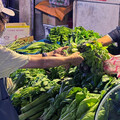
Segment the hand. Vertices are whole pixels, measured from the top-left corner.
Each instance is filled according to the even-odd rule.
[[[63,46],[65,47],[61,47],[55,50],[54,50],[53,54],[59,54],[65,56],[66,56],[66,54],[63,50],[69,49],[67,48],[70,46]]]
[[[106,35],[102,37],[97,40],[98,42],[102,43],[103,46],[106,46],[112,43],[113,42],[110,36],[108,35]]]
[[[66,69],[69,69],[71,65],[76,66],[80,65],[83,61],[84,59],[81,55],[80,57],[80,53],[78,52],[74,53],[71,55],[67,57],[69,57],[69,61],[71,61],[67,64],[63,65]]]
[[[75,52],[77,53],[73,53],[73,54],[69,56],[71,61],[70,62],[71,65],[76,66],[80,65],[83,61],[84,59],[81,55],[80,57],[80,52]]]
[[[55,50],[48,53],[49,56],[58,56],[59,55],[66,56],[66,53],[62,50],[66,50],[69,46],[64,46],[66,47],[61,47]]]

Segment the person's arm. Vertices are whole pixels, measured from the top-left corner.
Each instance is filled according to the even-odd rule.
[[[117,27],[117,28],[108,33],[109,34],[99,39],[98,38],[98,42],[102,43],[104,45],[108,45],[112,43],[113,42],[118,42],[116,43],[120,44],[120,26]]]
[[[65,48],[63,47],[64,48],[60,48],[55,51],[53,51],[49,53],[47,53],[47,57],[42,57],[42,55],[41,54],[35,55],[23,55],[16,53],[16,52],[6,48],[0,45],[0,62],[1,60],[0,65],[0,78],[9,77],[9,75],[15,71],[20,68],[47,68],[54,67],[67,64],[70,65],[75,65],[73,66],[79,65],[83,60],[83,56],[82,58],[79,54],[81,53],[75,53],[69,56],[65,56],[63,55],[62,57],[61,53],[63,49]],[[60,53],[61,54],[58,54],[56,53]],[[55,53],[57,54],[54,54]],[[52,55],[54,56],[51,56]]]
[[[56,67],[62,65],[68,64],[72,65],[76,65],[75,66],[80,64],[83,60],[83,57],[79,55],[80,53],[78,52],[76,53],[75,53],[69,56],[63,57],[65,56],[57,57],[51,57],[53,56],[49,57],[50,56],[46,57],[41,57],[41,53],[40,55],[29,55],[29,62],[21,68],[45,68]]]
[[[107,35],[103,37],[98,39],[97,41],[101,43],[102,43],[103,46],[106,46],[112,43],[113,41],[109,35]]]

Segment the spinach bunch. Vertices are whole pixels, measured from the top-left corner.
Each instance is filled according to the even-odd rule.
[[[55,27],[51,29],[49,34],[47,38],[49,40],[53,43],[60,43],[58,44],[62,45],[67,42],[68,42],[71,36],[73,30],[67,27],[63,26],[59,27]]]
[[[74,43],[78,44],[91,40],[92,41],[97,39],[101,37],[100,35],[92,30],[87,30],[81,26],[77,27],[75,27],[73,32],[72,36],[71,36],[73,41],[71,42],[76,42]]]
[[[101,72],[102,74],[103,72],[103,61],[104,61],[110,58],[110,55],[107,53],[109,53],[107,49],[107,47],[102,46],[102,44],[96,41],[92,41],[94,42],[86,43],[83,48],[85,50],[83,51],[80,49],[79,49],[83,44],[79,46],[78,47],[79,51],[83,53],[80,54],[84,57],[84,60],[85,64],[89,66],[90,68],[90,72],[93,74],[97,74]]]

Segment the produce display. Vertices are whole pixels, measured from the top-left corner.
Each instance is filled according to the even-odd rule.
[[[107,75],[103,70],[103,61],[110,58],[108,48],[110,49],[110,46],[106,47],[102,46],[102,44],[97,42],[96,40],[101,37],[99,34],[91,30],[86,30],[82,27],[75,27],[75,30],[65,27],[60,27],[52,28],[47,38],[52,44],[47,43],[43,42],[34,42],[24,47],[15,49],[14,50],[19,53],[26,54],[36,54],[44,52],[48,52],[56,49],[62,46],[69,46],[68,50],[63,51],[68,55],[78,51],[80,52],[80,55],[84,57],[84,61],[78,66],[72,66],[67,70],[62,66],[52,68],[48,69],[20,69],[11,74],[10,76],[13,80],[14,86],[8,91],[11,96],[12,102],[17,111],[19,115],[20,120],[79,120],[94,120],[95,113],[98,105],[101,99],[107,91],[119,83],[120,81],[115,75]],[[103,114],[100,115],[101,119]]]

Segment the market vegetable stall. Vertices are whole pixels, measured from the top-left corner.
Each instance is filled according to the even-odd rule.
[[[82,56],[84,57],[84,61],[81,65],[77,66],[72,66],[67,70],[62,66],[52,68],[48,69],[20,69],[16,71],[10,75],[15,85],[8,91],[11,95],[11,98],[15,107],[18,112],[20,120],[37,120],[38,118],[41,120],[86,120],[91,119],[89,120],[94,120],[95,112],[100,101],[103,96],[108,90],[114,86],[119,83],[119,79],[114,75],[106,75],[103,70],[102,62],[110,58],[108,50],[111,46],[106,47],[102,46],[102,44],[97,42],[96,40],[101,37],[99,34],[91,30],[86,30],[82,27],[76,27],[74,30],[66,27],[60,27],[52,28],[47,38],[51,43],[39,42],[33,42],[26,46],[19,48],[13,49],[17,52],[23,54],[36,54],[44,52],[48,52],[56,49],[60,47],[60,46],[64,46],[68,45],[70,47],[65,51],[67,55],[69,55],[75,52],[79,51]],[[14,48],[9,46],[10,49]],[[102,113],[101,116],[102,118]]]

